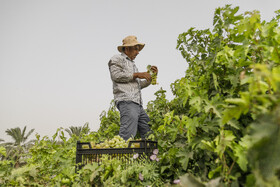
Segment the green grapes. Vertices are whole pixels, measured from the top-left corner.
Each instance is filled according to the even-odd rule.
[[[111,139],[110,140],[106,140],[103,142],[97,144],[94,142],[90,142],[91,148],[94,149],[98,149],[115,148],[128,148],[129,142],[135,139],[131,138],[133,137],[130,138],[126,141],[121,137],[118,135],[116,136],[115,136]],[[131,148],[138,148],[140,147],[140,143],[133,143],[131,146]],[[89,145],[82,145],[82,149],[89,149]],[[136,139],[139,140],[141,139]]]
[[[95,144],[91,142],[92,148],[94,149],[111,148],[127,148],[130,140],[132,140],[132,138],[131,138],[126,141],[121,137],[118,135],[116,136],[114,136],[113,139],[109,140],[105,140],[104,142],[97,144]]]
[[[156,73],[152,71],[151,67],[153,66],[149,65],[147,67],[147,72],[151,74],[152,80],[151,84],[154,85],[158,84],[157,81],[157,74]]]

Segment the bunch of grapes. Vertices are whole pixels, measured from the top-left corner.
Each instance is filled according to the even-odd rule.
[[[151,83],[152,85],[156,85],[157,83],[157,74],[156,73],[152,71],[151,67],[153,66],[149,65],[147,67],[147,72],[150,73],[150,74],[152,78],[152,82]]]
[[[134,139],[132,138],[130,138],[126,141],[121,137],[118,135],[116,136],[114,136],[113,139],[109,140],[105,140],[104,142],[97,144],[93,143],[95,142],[90,142],[91,146],[92,149],[96,149],[113,148],[128,148],[129,142]],[[138,148],[140,147],[140,143],[133,143],[131,146],[131,148]],[[82,148],[85,149],[89,149],[89,146],[87,145],[83,145]]]
[[[115,136],[110,140],[105,140],[104,142],[97,144],[91,147],[94,149],[109,148],[127,148],[128,146],[128,142],[130,141],[125,141],[123,138],[118,135],[116,136]]]

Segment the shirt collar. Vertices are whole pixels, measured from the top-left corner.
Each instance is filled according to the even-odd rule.
[[[135,62],[129,58],[124,52],[121,52],[122,57],[123,56],[128,60],[132,62]]]

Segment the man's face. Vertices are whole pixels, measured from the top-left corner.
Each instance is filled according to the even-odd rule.
[[[135,46],[131,47],[125,48],[125,54],[132,60],[134,60],[139,53],[140,49],[140,47],[138,46]]]

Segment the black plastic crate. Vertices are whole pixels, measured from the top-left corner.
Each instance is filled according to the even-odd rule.
[[[157,149],[157,141],[143,140],[136,140],[134,141],[130,141],[128,147],[129,148],[108,148],[96,149],[92,149],[91,144],[88,142],[82,142],[78,141],[77,143],[76,152],[76,159],[77,169],[79,169],[85,165],[90,163],[97,162],[99,165],[101,162],[101,156],[106,155],[110,158],[108,159],[116,158],[123,161],[127,164],[131,164],[133,161],[140,161],[148,158],[152,155],[154,150]],[[132,143],[133,144],[140,144],[140,148],[131,148]],[[131,159],[135,154],[139,154],[138,155],[137,159]],[[89,149],[82,148],[83,145],[88,145]]]

